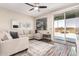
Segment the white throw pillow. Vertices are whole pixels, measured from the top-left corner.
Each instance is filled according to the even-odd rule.
[[[9,34],[11,33],[6,33],[8,32],[5,33],[8,39],[12,39],[11,35]]]
[[[2,41],[2,38],[6,35],[4,33],[0,31],[0,41]]]
[[[9,33],[5,32],[4,34],[5,34],[3,38],[1,40],[3,41],[12,39],[11,35]]]
[[[4,41],[9,39],[8,38],[5,34],[4,37],[0,40]]]
[[[23,30],[18,30],[17,33],[18,31],[18,35],[23,35],[23,33],[24,35]]]

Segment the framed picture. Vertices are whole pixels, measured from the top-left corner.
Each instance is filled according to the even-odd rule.
[[[36,29],[39,30],[46,30],[47,28],[47,18],[40,18],[42,19],[37,19],[36,22]]]

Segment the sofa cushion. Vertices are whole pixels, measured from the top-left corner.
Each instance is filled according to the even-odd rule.
[[[23,32],[26,36],[27,35],[29,34],[29,30],[23,30]]]
[[[13,39],[19,38],[18,33],[19,32],[12,32],[11,30],[10,35],[11,35]]]

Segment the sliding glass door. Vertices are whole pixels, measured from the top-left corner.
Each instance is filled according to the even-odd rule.
[[[64,41],[67,42],[76,43],[77,37],[77,30],[75,30],[79,28],[77,28],[79,24],[79,9],[73,9],[75,10],[71,10],[61,14],[54,15],[54,40]]]
[[[75,44],[75,47],[72,47],[72,49],[71,49],[71,55],[73,53],[73,55],[77,55],[78,52],[77,52],[78,51],[76,47],[78,47],[77,41],[79,40],[79,9],[77,8],[73,10],[70,11],[68,11],[65,13],[66,14],[66,42],[69,42]],[[76,52],[75,52],[76,51]]]
[[[65,30],[64,32],[65,26],[64,13],[56,15],[55,14],[54,21],[54,39],[57,41],[62,40],[60,41],[65,41],[65,34],[64,36]]]
[[[76,31],[77,32],[76,30],[77,26],[77,22],[79,22],[78,12],[79,14],[78,10],[74,9],[76,10],[73,10],[66,12],[66,41],[69,42],[76,43],[77,37]]]

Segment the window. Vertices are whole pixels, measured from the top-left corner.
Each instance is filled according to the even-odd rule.
[[[64,15],[62,14],[57,14],[59,15],[55,15],[54,20],[59,20],[62,19],[60,20],[64,19]]]
[[[66,19],[79,17],[79,10],[72,10],[67,12],[66,13]]]

